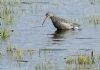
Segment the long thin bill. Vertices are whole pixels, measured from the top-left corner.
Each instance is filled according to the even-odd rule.
[[[47,16],[46,16],[42,24],[42,27],[44,23],[47,18]]]

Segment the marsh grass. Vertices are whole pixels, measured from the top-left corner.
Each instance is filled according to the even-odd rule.
[[[0,4],[2,4],[4,1],[5,0],[0,0]]]
[[[20,4],[21,2],[21,0],[13,0],[15,1],[11,1],[14,2],[16,4]]]
[[[2,23],[0,30],[0,39],[5,40],[9,38],[10,36],[10,31],[12,30],[9,30],[9,26],[7,25],[12,24],[14,19],[13,18],[12,10],[10,6],[5,4],[3,5],[0,4],[0,23]],[[7,2],[5,0],[1,0],[0,2],[2,3],[3,2]]]
[[[34,49],[28,49],[27,52],[31,57],[36,50]]]
[[[91,57],[82,55],[78,56],[78,61],[77,59],[78,63],[79,64],[92,64],[93,63]]]
[[[23,50],[20,48],[15,48],[14,46],[10,45],[6,48],[6,49],[8,56],[9,56],[13,59],[18,60],[16,61],[21,61],[22,63],[24,56],[24,50]]]
[[[9,38],[10,37],[10,33],[8,29],[1,29],[0,32],[0,39],[5,40]]]
[[[8,56],[9,60],[11,60],[15,59],[14,55],[15,57],[14,51],[15,53],[15,50],[14,46],[10,44],[10,46],[9,44],[6,48],[7,58]]]
[[[17,50],[16,48],[15,55],[16,59],[19,60],[23,60],[24,56],[24,51],[22,49],[18,48]]]
[[[72,64],[74,61],[75,60],[71,57],[69,57],[65,60],[67,60],[66,63],[67,64]]]
[[[3,15],[0,17],[2,17],[4,22],[8,24],[9,24],[13,23],[13,19],[12,12],[10,8],[11,7],[5,7],[3,11]]]
[[[89,16],[89,21],[90,25],[91,23],[96,24],[94,25],[100,24],[100,16],[92,16],[90,18]]]
[[[96,60],[97,60],[95,56],[94,57],[94,53],[92,49],[91,51],[91,54],[89,55],[81,55],[83,54],[77,55],[69,56],[65,59],[66,65],[66,70],[96,70],[94,69],[99,70],[97,68],[99,67],[96,67],[96,62],[97,64]]]
[[[90,70],[97,67],[94,66],[96,65],[92,63],[92,59],[90,58],[87,57],[89,56],[80,55],[78,56],[70,57],[69,59],[69,56],[67,60],[66,61],[66,70],[75,70],[73,69],[78,70],[87,70],[85,69]]]
[[[2,52],[0,50],[0,59],[2,56]]]
[[[49,60],[47,63],[45,63],[43,62],[36,65],[35,66],[35,70],[56,70],[55,65],[55,64],[50,62]]]
[[[94,53],[92,49],[92,52],[90,49],[91,53],[92,54],[81,55],[83,54],[78,55],[74,55],[68,56],[65,60],[66,66],[66,70],[99,70],[97,68],[99,67],[96,67],[96,61],[94,64],[92,57],[94,57]],[[10,51],[10,55],[8,56],[12,56],[13,59],[16,60],[17,64],[18,63],[20,70],[22,69],[22,65],[28,63],[28,62],[30,63],[30,67],[32,67],[32,63],[34,62],[30,62],[28,61],[30,60],[26,61],[28,60],[24,59],[26,57],[31,57],[29,56],[28,56],[29,52],[31,56],[33,55],[33,51],[35,50],[31,49],[27,49],[27,50],[20,48],[15,48],[14,46],[10,45],[6,48],[6,50],[9,54]],[[52,60],[48,61],[50,60],[46,61],[40,62],[39,63],[35,65],[35,69],[33,70],[57,70],[57,69],[56,65],[57,66]],[[59,64],[59,63],[60,62],[56,63]],[[26,54],[27,52],[28,54]],[[33,57],[32,59],[34,59]]]
[[[0,0],[0,4],[4,5],[7,4],[17,4],[21,3],[21,0]]]
[[[30,57],[32,60],[32,56],[35,51],[34,49],[27,49],[27,50],[20,48],[16,48],[16,47],[12,45],[8,45],[6,49],[6,51],[8,55],[8,57],[10,57],[18,62],[28,62],[30,61],[25,59],[28,57]]]
[[[14,46],[13,45],[9,45],[6,49],[7,52],[13,52],[14,48]]]
[[[3,23],[10,24],[12,24],[14,20],[13,12],[13,8],[9,5],[9,3],[5,3],[7,1],[4,1],[4,3],[6,4],[2,4],[2,6],[0,3],[0,17]]]

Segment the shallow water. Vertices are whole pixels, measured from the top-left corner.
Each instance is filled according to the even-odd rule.
[[[5,3],[5,6],[9,7],[12,12],[13,20],[13,24],[7,25],[6,28],[7,27],[14,30],[14,32],[12,32],[11,31],[10,36],[6,41],[0,40],[1,47],[0,48],[1,52],[3,52],[3,56],[0,59],[0,70],[50,70],[48,69],[47,69],[39,67],[40,64],[40,66],[47,63],[49,67],[51,65],[52,70],[67,70],[64,58],[71,55],[88,54],[88,49],[93,49],[93,50],[95,54],[99,54],[100,44],[100,12],[99,14],[100,10],[100,1],[98,0],[51,0],[53,1],[47,0],[23,0],[18,0],[19,4],[18,2],[16,5],[16,3],[17,0],[15,0],[15,4],[14,2],[9,0],[6,4],[6,2],[0,4],[2,7]],[[77,30],[73,31],[74,30],[64,31],[56,31],[50,19],[48,18],[45,23],[43,27],[42,26],[42,22],[45,17],[45,13],[49,11],[52,12],[56,15],[60,17],[64,18],[72,22],[73,22],[77,23],[81,25],[81,30]],[[14,47],[23,49],[24,51],[30,49],[34,49],[37,51],[34,51],[32,55],[24,55],[27,56],[23,58],[28,62],[17,62],[16,59],[12,59],[9,57],[8,56],[6,50],[5,52],[5,48],[9,45],[14,45]],[[5,27],[5,24],[3,23],[1,19],[0,20],[2,24],[2,27]],[[0,10],[1,12],[3,8],[1,8]],[[83,51],[79,50],[82,49],[83,49]],[[9,3],[8,3],[9,1],[11,2]]]

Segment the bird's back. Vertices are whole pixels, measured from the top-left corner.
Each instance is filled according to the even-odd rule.
[[[68,21],[64,19],[57,16],[52,16],[50,17],[53,23],[54,22],[63,22],[68,23]]]
[[[71,29],[77,27],[81,26],[80,25],[75,23],[73,23],[65,19],[61,18],[57,16],[53,16],[51,17],[50,17],[55,27],[59,29],[68,29],[66,28]]]

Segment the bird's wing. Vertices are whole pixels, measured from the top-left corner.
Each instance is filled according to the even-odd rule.
[[[52,19],[57,22],[58,21],[59,22],[63,22],[68,23],[68,21],[62,18],[57,16],[53,16]]]
[[[80,25],[76,23],[74,23],[65,19],[59,18],[63,21],[60,22],[63,22],[67,24],[71,24],[70,25],[75,27],[79,27]]]
[[[70,25],[75,27],[79,27],[80,25],[76,23],[72,23],[72,22],[62,18],[57,16],[54,16],[54,21],[59,22],[63,22],[67,24],[71,24]]]

